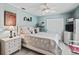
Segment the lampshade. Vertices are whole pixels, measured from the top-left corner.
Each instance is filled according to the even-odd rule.
[[[6,26],[6,30],[11,31],[15,30],[14,26]]]
[[[42,11],[42,15],[44,15],[48,13],[50,11],[49,8],[44,9]]]
[[[9,29],[13,31],[14,30],[14,26],[9,26]]]

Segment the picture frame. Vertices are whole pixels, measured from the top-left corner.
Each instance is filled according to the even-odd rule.
[[[16,26],[16,13],[15,13],[8,11],[4,11],[4,26]]]
[[[26,21],[32,21],[32,17],[27,18],[26,15],[23,20]]]

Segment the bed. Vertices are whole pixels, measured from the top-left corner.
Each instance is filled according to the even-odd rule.
[[[21,36],[23,40],[22,39],[22,43],[23,41],[22,46],[33,50],[43,54],[50,55],[58,55],[62,54],[62,51],[60,47],[59,46],[59,42],[61,38],[59,35],[61,34],[53,33],[55,34],[43,32],[39,32],[39,33],[34,34],[36,33],[29,34],[25,33],[20,33],[20,37]],[[24,29],[25,32],[27,30],[23,28],[22,28],[20,29]]]

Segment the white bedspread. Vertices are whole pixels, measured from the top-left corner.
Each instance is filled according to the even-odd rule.
[[[40,32],[36,34],[30,34],[30,36],[38,37],[43,38],[47,38],[51,40],[54,40],[58,46],[59,44],[59,42],[61,35],[57,33],[48,33],[44,32]]]

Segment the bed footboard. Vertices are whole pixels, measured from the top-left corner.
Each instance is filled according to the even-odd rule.
[[[51,52],[49,53],[57,54],[61,54],[61,49],[57,46],[55,41],[53,40],[52,40],[45,38],[36,37],[32,36],[28,36],[28,38],[23,40],[27,43],[26,44],[34,47],[37,48],[47,51]]]

